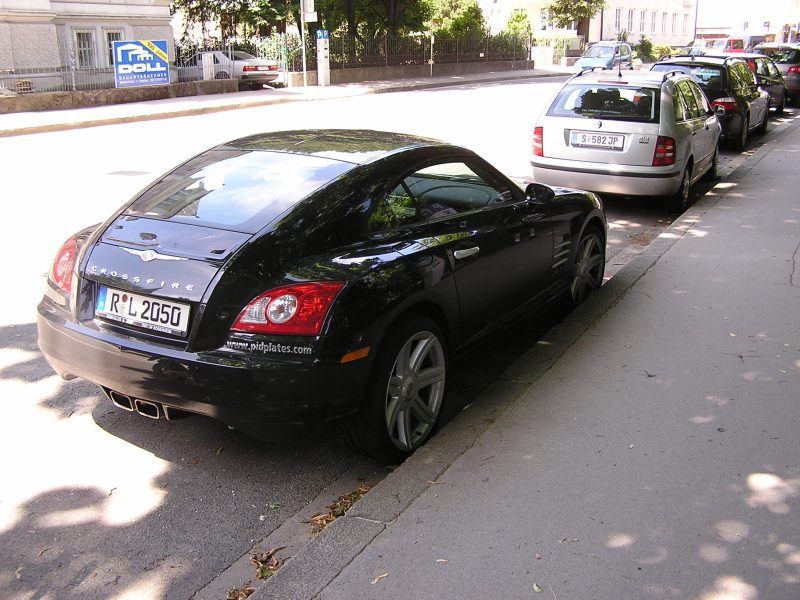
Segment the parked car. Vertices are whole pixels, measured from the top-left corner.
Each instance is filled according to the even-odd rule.
[[[615,41],[602,41],[589,46],[583,54],[576,62],[573,69],[577,72],[588,69],[598,68],[609,69],[633,69],[632,54],[631,46],[627,43]]]
[[[205,78],[204,67],[204,57],[210,63],[214,79],[225,79],[234,78],[238,80],[240,87],[245,86],[255,89],[261,89],[263,85],[275,82],[281,76],[281,70],[278,62],[258,58],[244,51],[218,51],[200,52],[195,54],[182,64],[177,67],[179,81],[190,81],[201,80]]]
[[[783,77],[789,94],[789,100],[795,104],[797,104],[800,97],[800,44],[795,43],[791,44],[760,44],[754,48],[754,52],[765,55],[772,59],[778,69]]]
[[[757,83],[768,93],[770,98],[769,105],[777,113],[782,113],[785,109],[788,98],[788,91],[783,77],[771,58],[765,55],[756,53],[739,53],[734,56],[745,61],[750,69],[755,75]]]
[[[688,204],[691,186],[703,176],[715,177],[717,167],[720,124],[708,101],[692,77],[679,73],[639,71],[619,75],[600,72],[582,73],[567,81],[537,121],[534,130],[532,165],[534,180],[553,186],[571,186],[603,193],[639,196],[665,196],[669,210],[682,211]]]
[[[703,56],[664,58],[652,66],[651,70],[660,72],[679,71],[690,75],[695,78],[710,102],[718,117],[722,128],[722,139],[732,144],[734,148],[741,150],[746,147],[750,132],[755,131],[766,133],[768,127],[770,95],[759,86],[754,73],[750,70],[745,61],[737,57]]]
[[[530,183],[525,191],[471,151],[434,140],[374,131],[318,130],[258,134],[219,145],[196,156],[160,178],[103,222],[73,235],[57,252],[38,311],[39,346],[49,363],[64,377],[81,377],[100,385],[115,406],[153,418],[170,418],[184,411],[206,415],[258,436],[292,433],[342,416],[351,420],[353,440],[366,454],[391,461],[404,457],[429,439],[441,414],[450,359],[520,317],[557,298],[576,305],[603,283],[607,223],[597,195]]]
[[[718,38],[711,40],[707,40],[706,49],[706,54],[742,53],[751,52],[756,45],[765,41],[764,35],[732,35],[724,38]]]

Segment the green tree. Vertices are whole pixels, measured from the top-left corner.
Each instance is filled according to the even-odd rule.
[[[594,17],[604,8],[606,4],[605,0],[552,0],[547,7],[550,19],[560,27],[565,27],[574,22],[577,22],[577,30],[579,35],[588,36],[589,24],[590,19]]]
[[[447,33],[463,37],[468,36],[485,36],[488,32],[483,12],[476,0],[433,0],[432,5],[431,29],[438,32]]]
[[[532,33],[532,29],[530,19],[525,11],[518,11],[513,13],[512,13],[503,31],[507,33],[520,36],[524,35],[529,37]]]

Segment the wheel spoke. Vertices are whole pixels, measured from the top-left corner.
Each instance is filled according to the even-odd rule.
[[[410,352],[408,368],[409,368],[410,372],[419,373],[425,360],[432,349],[434,337],[428,335],[427,337],[417,340],[416,344]]]
[[[437,413],[418,393],[414,398],[410,410],[419,421],[429,427],[433,426],[437,417]]]
[[[421,370],[417,379],[417,389],[423,389],[440,382],[443,382],[445,378],[445,367],[438,365]]]

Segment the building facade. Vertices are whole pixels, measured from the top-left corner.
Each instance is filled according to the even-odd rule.
[[[585,43],[616,39],[625,33],[629,42],[637,44],[643,35],[653,43],[677,46],[690,43],[695,36],[698,0],[607,0],[605,7],[590,21]],[[574,23],[566,29],[560,30],[552,21],[547,9],[548,1],[494,0],[481,0],[480,4],[492,33],[502,30],[513,12],[524,11],[530,19],[534,37],[551,37],[559,35],[569,36],[577,34],[578,24]]]
[[[173,58],[173,32],[170,21],[169,0],[98,0],[94,2],[71,0],[0,0],[0,70],[51,68],[68,65],[78,69],[107,69],[113,66],[112,41],[167,39],[171,61]]]

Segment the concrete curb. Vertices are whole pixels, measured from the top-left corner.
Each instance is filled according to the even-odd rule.
[[[380,534],[392,525],[399,515],[439,479],[461,455],[474,445],[500,414],[504,412],[573,345],[626,295],[681,238],[692,233],[694,226],[735,187],[727,188],[747,175],[796,125],[792,123],[775,138],[755,151],[748,161],[737,168],[725,181],[726,187],[716,186],[699,200],[671,226],[622,269],[585,303],[545,334],[542,339],[509,367],[499,380],[482,393],[478,400],[454,418],[432,439],[376,486],[349,511],[322,532],[259,588],[250,598],[256,600],[315,597]]]

